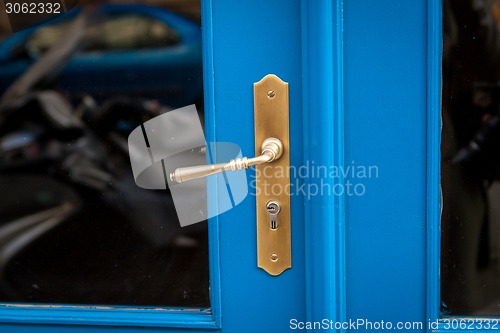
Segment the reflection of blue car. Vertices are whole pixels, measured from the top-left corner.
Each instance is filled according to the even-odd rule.
[[[72,95],[89,94],[101,100],[114,95],[125,95],[159,99],[169,106],[177,107],[193,103],[202,97],[201,31],[198,25],[163,9],[140,5],[125,5],[109,4],[101,7],[103,18],[89,28],[86,40],[81,50],[74,55],[57,78],[56,87],[65,91]],[[0,94],[64,34],[72,20],[81,10],[77,8],[61,17],[33,28],[18,32],[0,44]]]

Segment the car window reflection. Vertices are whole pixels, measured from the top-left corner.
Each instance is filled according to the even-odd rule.
[[[179,42],[179,37],[175,30],[162,22],[153,18],[134,14],[126,14],[122,15],[117,15],[102,18],[100,23],[93,27],[89,39],[79,52],[98,52],[117,51],[136,50],[154,48],[160,48],[178,44]],[[28,51],[32,54],[37,55],[44,53],[60,39],[71,22],[63,22],[61,23],[42,28],[38,30],[28,39],[27,44]]]

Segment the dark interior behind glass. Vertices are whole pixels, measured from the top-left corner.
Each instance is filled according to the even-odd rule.
[[[79,46],[62,65],[46,73],[27,91],[6,107],[0,105],[0,302],[76,304],[171,307],[210,307],[207,226],[206,221],[184,228],[180,227],[170,192],[141,189],[134,182],[127,147],[127,135],[144,122],[170,110],[195,103],[203,120],[202,69],[199,1],[182,1],[157,0],[154,7],[134,1],[107,3],[108,9],[92,8],[91,26]],[[18,78],[53,49],[61,46],[61,40],[79,14],[43,23],[21,39],[15,39],[28,30],[24,30],[0,40],[0,96],[6,92]],[[194,34],[185,38],[179,27],[169,24],[168,15]]]
[[[444,315],[500,315],[500,151],[500,0],[473,0],[457,1],[445,0],[443,10],[444,41],[443,46],[442,151],[442,188],[443,200],[441,250],[441,310]]]

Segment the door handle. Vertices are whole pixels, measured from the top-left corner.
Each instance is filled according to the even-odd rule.
[[[188,181],[205,177],[226,171],[234,171],[247,169],[251,166],[257,165],[265,163],[270,163],[280,158],[283,153],[283,143],[277,138],[271,137],[266,139],[265,139],[261,146],[261,155],[251,158],[244,157],[231,160],[227,163],[221,163],[208,165],[204,165],[185,167],[175,169],[174,172],[170,173],[169,177],[172,182],[181,183]]]
[[[246,169],[255,165],[255,190],[257,241],[257,266],[275,277],[281,274],[287,269],[292,267],[291,248],[290,159],[289,118],[289,97],[288,84],[275,75],[270,74],[254,84],[254,119],[255,151],[256,157],[250,158],[244,157],[235,159],[225,163],[191,166],[178,168],[168,175],[172,183],[182,183],[227,171],[234,171]]]

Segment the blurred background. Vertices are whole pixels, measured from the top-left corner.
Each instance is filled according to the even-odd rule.
[[[200,0],[81,1],[80,6],[57,18],[9,34],[7,20],[0,21],[3,33],[0,45],[0,302],[182,307],[210,308],[207,226],[206,221],[181,229],[169,189],[156,191],[141,189],[135,184],[129,160],[128,136],[131,131],[159,115],[187,105],[195,104],[203,125],[203,90]]]
[[[130,0],[104,0],[102,1],[98,1],[100,3],[129,3],[131,4],[136,3],[154,6],[162,7],[168,9],[194,21],[200,22],[200,0]],[[0,40],[1,40],[8,36],[8,32],[10,32],[9,23],[5,21],[0,20]],[[86,0],[79,0],[78,3],[81,4],[94,3],[97,1]]]

